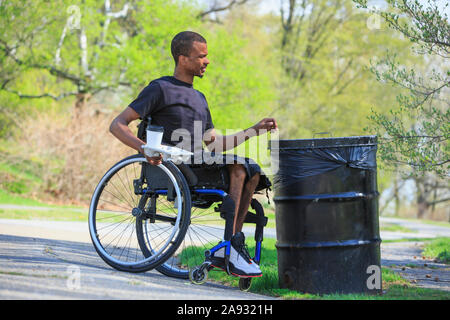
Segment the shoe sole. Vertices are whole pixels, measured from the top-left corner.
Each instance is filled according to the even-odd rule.
[[[230,273],[234,276],[240,278],[258,278],[262,277],[262,273],[257,275],[247,275],[249,274],[244,275],[233,272],[232,268],[234,268],[231,265],[230,269]],[[223,266],[219,266],[213,262],[212,264],[211,262],[211,266],[213,266],[213,267],[224,271],[227,272]]]

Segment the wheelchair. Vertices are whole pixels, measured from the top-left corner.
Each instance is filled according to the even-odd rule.
[[[223,166],[221,170],[210,170],[199,165],[176,164],[169,159],[156,166],[150,165],[141,153],[126,158],[113,165],[100,180],[93,194],[89,210],[89,228],[92,242],[97,253],[106,263],[117,270],[129,272],[144,272],[155,268],[166,276],[189,280],[195,284],[202,284],[207,280],[208,272],[215,267],[211,260],[215,252],[225,246],[225,266],[221,268],[231,275],[228,267],[234,216],[234,202],[227,192],[228,177]],[[248,212],[245,222],[255,224],[255,244],[254,261],[259,264],[261,260],[261,244],[263,240],[263,230],[267,223],[262,205],[253,198],[250,205],[254,212]],[[239,288],[244,291],[250,288],[251,278],[240,277]]]

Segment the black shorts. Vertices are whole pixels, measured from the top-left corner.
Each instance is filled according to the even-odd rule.
[[[230,154],[219,154],[202,152],[202,158],[197,153],[191,160],[191,164],[188,164],[198,179],[195,187],[201,187],[221,189],[228,192],[229,186],[229,173],[227,167],[230,164],[241,164],[245,169],[247,174],[246,176],[245,183],[255,175],[258,173],[260,174],[260,179],[255,191],[259,191],[270,187],[271,183],[260,167],[255,161],[251,159]]]

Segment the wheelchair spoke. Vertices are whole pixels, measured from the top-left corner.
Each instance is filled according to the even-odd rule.
[[[115,214],[110,216],[106,216],[101,218],[98,218],[97,221],[102,220],[108,219],[115,218],[119,216],[128,215],[130,215],[130,212],[121,212],[109,210],[100,210],[102,211],[97,211],[103,213],[109,212],[107,213],[117,213]]]
[[[110,265],[119,270],[135,272],[146,271],[158,266],[172,256],[181,244],[188,226],[191,210],[189,188],[181,173],[172,162],[164,162],[159,166],[150,166],[142,155],[128,157],[117,163],[103,176],[95,190],[89,211],[89,229],[93,243],[98,254]],[[159,194],[156,198],[156,211],[155,202],[154,193],[147,193],[142,191],[163,190],[169,185],[176,200],[169,201],[166,194]],[[155,179],[151,180],[153,172]],[[184,202],[186,196],[188,201]]]
[[[101,231],[110,227],[114,226],[114,228],[113,229],[109,231],[109,233],[113,231],[117,228],[124,222],[133,218],[132,216],[129,216],[118,222],[114,222],[110,224],[106,225],[103,224],[98,227],[97,226],[97,231]],[[104,236],[108,235],[109,234],[105,234]]]
[[[131,207],[132,208],[133,206],[123,194],[122,196],[122,194],[116,185],[111,181],[109,181],[114,188],[120,195],[122,199],[122,200],[118,198],[120,197],[114,196],[120,201],[122,202],[120,203],[124,203]],[[112,194],[111,192],[107,191],[108,192]],[[123,202],[121,201],[124,200]]]
[[[129,186],[128,189],[124,182],[121,176],[120,172],[117,172],[117,176],[119,177],[119,181],[120,181],[122,185],[129,197],[129,199],[131,202],[131,207],[135,207],[136,205],[136,203],[134,197],[132,195],[132,191],[129,190]],[[125,168],[125,175],[127,171]]]
[[[121,222],[118,224],[116,224],[114,228],[107,233],[102,235],[103,236],[99,239],[102,240],[104,239],[111,234],[114,236],[115,234],[115,237],[105,246],[104,247],[105,249],[111,244],[120,236],[118,243],[122,237],[125,231],[129,226],[131,224],[128,224],[122,232],[114,232],[121,224],[127,220],[131,220],[132,218],[133,217],[128,217],[130,218],[125,219]],[[112,226],[111,224],[110,226]],[[109,227],[108,225],[107,227]]]
[[[207,226],[199,225],[192,226],[198,229],[198,231],[202,231],[208,235],[216,239],[221,239],[223,234],[223,228]],[[213,233],[214,229],[218,231],[219,235],[217,233]],[[205,234],[203,238],[207,239]],[[195,230],[194,228],[193,230]],[[213,230],[211,230],[212,228]]]
[[[176,213],[175,208],[172,207],[172,203],[165,199],[160,199],[158,197],[158,200],[161,200],[159,204],[160,205],[164,206],[164,209],[166,209],[172,212],[168,212],[171,213],[175,215],[177,215],[177,211]],[[165,200],[165,202],[162,202],[162,201],[163,200]]]

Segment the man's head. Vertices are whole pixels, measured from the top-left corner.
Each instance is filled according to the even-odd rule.
[[[208,54],[206,41],[200,34],[190,31],[184,31],[177,34],[173,39],[171,45],[171,51],[177,68],[181,68],[185,71],[195,76],[203,77],[203,75],[209,62],[206,55]]]

